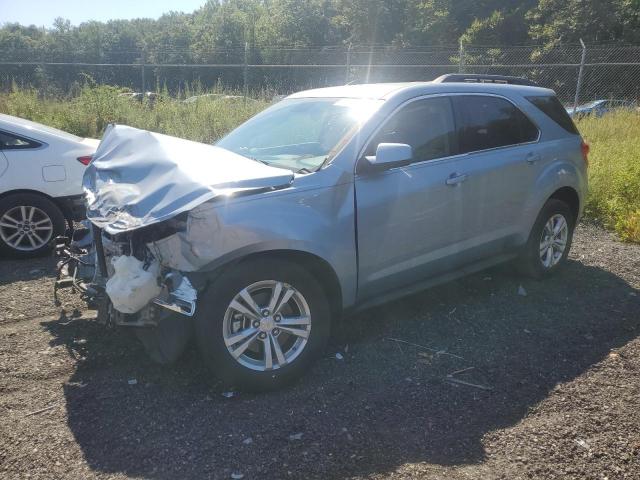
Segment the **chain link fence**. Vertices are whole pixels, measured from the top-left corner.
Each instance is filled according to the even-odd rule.
[[[515,47],[475,46],[401,48],[386,46],[365,47],[359,46],[311,48],[260,47],[247,45],[243,48],[196,50],[188,48],[153,48],[104,51],[98,46],[82,46],[60,50],[43,49],[0,51],[0,89],[8,90],[13,84],[52,93],[65,93],[77,88],[86,74],[98,83],[121,86],[137,91],[167,89],[174,95],[189,89],[209,89],[216,85],[251,93],[282,94],[307,88],[354,83],[409,81],[429,81],[445,73],[456,72],[523,76],[555,91],[565,104],[582,103],[595,99],[612,98],[634,101],[640,100],[640,46],[598,45],[583,45],[546,48],[533,46]]]

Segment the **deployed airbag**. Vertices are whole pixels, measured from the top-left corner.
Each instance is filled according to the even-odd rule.
[[[166,220],[217,197],[231,195],[238,192],[248,192],[287,186],[294,177],[290,170],[270,166],[218,147],[120,125],[109,125],[90,164],[85,171],[83,183],[87,204],[87,218],[93,223],[111,234],[132,230]]]
[[[145,271],[143,262],[132,256],[124,255],[112,258],[114,273],[106,283],[106,291],[115,309],[123,313],[131,314],[137,312],[161,293],[161,288],[158,284],[159,264],[154,260]]]

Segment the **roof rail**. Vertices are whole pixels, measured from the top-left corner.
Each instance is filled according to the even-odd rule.
[[[539,85],[525,78],[521,77],[497,75],[473,74],[445,74],[432,81],[435,83],[449,83],[453,82],[462,83],[481,83],[504,84],[508,84],[530,86],[539,86]]]

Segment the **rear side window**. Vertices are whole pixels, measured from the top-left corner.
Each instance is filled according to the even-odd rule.
[[[15,135],[5,132],[0,131],[0,150],[20,149],[35,148],[41,145],[40,143]]]
[[[578,130],[566,110],[556,96],[536,96],[534,97],[526,97],[531,103],[566,131],[572,134],[579,134]]]
[[[538,128],[515,106],[507,100],[495,97],[478,95],[453,96],[457,115],[458,133],[460,148],[460,153],[478,151],[536,141],[539,135]]]
[[[450,101],[446,96],[414,101],[403,107],[386,122],[367,147],[365,155],[375,155],[377,147],[380,143],[398,143],[407,144],[412,147],[414,156],[413,161],[418,162],[451,156],[455,149],[455,130],[452,106]]]

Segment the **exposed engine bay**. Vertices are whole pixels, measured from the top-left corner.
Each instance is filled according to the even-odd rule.
[[[70,287],[81,295],[89,307],[98,310],[98,321],[109,327],[132,327],[148,354],[158,363],[170,363],[176,360],[190,339],[192,328],[191,320],[196,308],[197,292],[187,277],[179,272],[162,267],[141,240],[140,232],[110,236],[85,220],[80,228],[75,229],[71,237],[57,238],[56,253],[59,258],[57,280],[54,285],[54,296],[58,304],[57,290],[61,288]]]
[[[180,272],[161,266],[158,260],[154,257],[145,243],[149,239],[148,232],[140,231],[115,235],[110,235],[86,221],[74,231],[71,238],[62,237],[57,240],[56,253],[61,259],[58,265],[58,280],[55,285],[56,293],[59,288],[71,287],[79,291],[89,305],[97,308],[106,324],[136,326],[155,326],[159,308],[190,317],[195,313],[197,293],[187,276]],[[108,304],[104,312],[99,308],[104,302]],[[154,228],[154,233],[163,232],[159,226]]]

